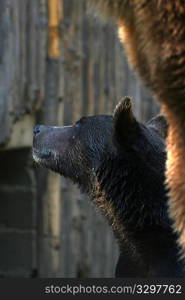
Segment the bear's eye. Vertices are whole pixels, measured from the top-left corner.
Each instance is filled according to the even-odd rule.
[[[81,119],[76,122],[75,122],[73,126],[75,126],[79,127],[84,119],[86,118],[84,117],[81,118]]]
[[[78,122],[75,122],[74,126],[78,126],[76,127],[80,126],[80,120],[76,121]]]
[[[80,125],[80,121],[75,122],[73,123],[73,127],[79,127]]]

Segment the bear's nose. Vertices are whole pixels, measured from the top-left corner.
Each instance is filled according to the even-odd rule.
[[[34,135],[38,135],[39,134],[41,130],[41,126],[40,125],[36,125],[33,130]]]

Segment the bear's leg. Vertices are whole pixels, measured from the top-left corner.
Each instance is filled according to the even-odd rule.
[[[185,252],[185,128],[183,119],[180,118],[180,114],[176,114],[172,111],[166,108],[165,111],[166,116],[170,121],[167,143],[167,161],[166,170],[167,184],[170,189],[170,199],[169,204],[170,210],[170,215],[174,221],[174,230],[178,232],[179,236],[179,243],[182,248],[183,256]]]

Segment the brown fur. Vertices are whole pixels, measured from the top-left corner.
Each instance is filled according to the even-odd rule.
[[[153,92],[156,99],[161,103],[163,112],[166,117],[169,124],[168,149],[167,171],[166,172],[168,185],[170,188],[170,215],[175,219],[174,228],[180,235],[179,241],[185,253],[185,130],[185,34],[185,4],[184,0],[106,0],[89,0],[91,4],[98,8],[101,13],[105,15],[114,17],[118,25],[119,31],[119,36],[124,45],[130,61]]]
[[[98,207],[104,216],[107,218],[110,225],[116,237],[119,244],[120,246],[123,242],[124,238],[125,237],[123,233],[125,232],[122,222],[121,218],[117,215],[115,208],[113,204],[107,201],[107,196],[105,191],[102,191],[102,190],[97,180],[95,178],[95,189],[93,192],[94,195],[96,195],[94,200],[95,207]]]

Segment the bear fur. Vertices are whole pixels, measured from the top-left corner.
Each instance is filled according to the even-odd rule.
[[[174,229],[179,233],[179,244],[181,245],[182,255],[185,255],[185,158],[185,136],[184,132],[185,124],[185,4],[184,0],[176,0],[174,1],[166,0],[88,0],[91,6],[97,8],[101,15],[110,16],[116,20],[119,30],[119,37],[123,43],[130,62],[135,67],[146,84],[153,92],[154,97],[161,103],[162,110],[169,124],[169,132],[167,142],[167,166],[166,170],[167,184],[170,189],[170,199],[169,203],[170,209],[170,215],[174,220]]]
[[[120,255],[116,269],[116,277],[184,277],[182,262],[178,261],[176,237],[172,230],[167,211],[167,198],[164,186],[164,173],[166,156],[164,139],[167,131],[167,125],[164,118],[160,115],[144,125],[138,122],[133,115],[130,98],[126,98],[116,106],[113,116],[102,115],[82,118],[72,126],[57,127],[37,125],[34,130],[33,157],[38,163],[70,179],[80,187],[82,191],[87,193],[95,204],[107,218],[118,242],[120,251]]]

